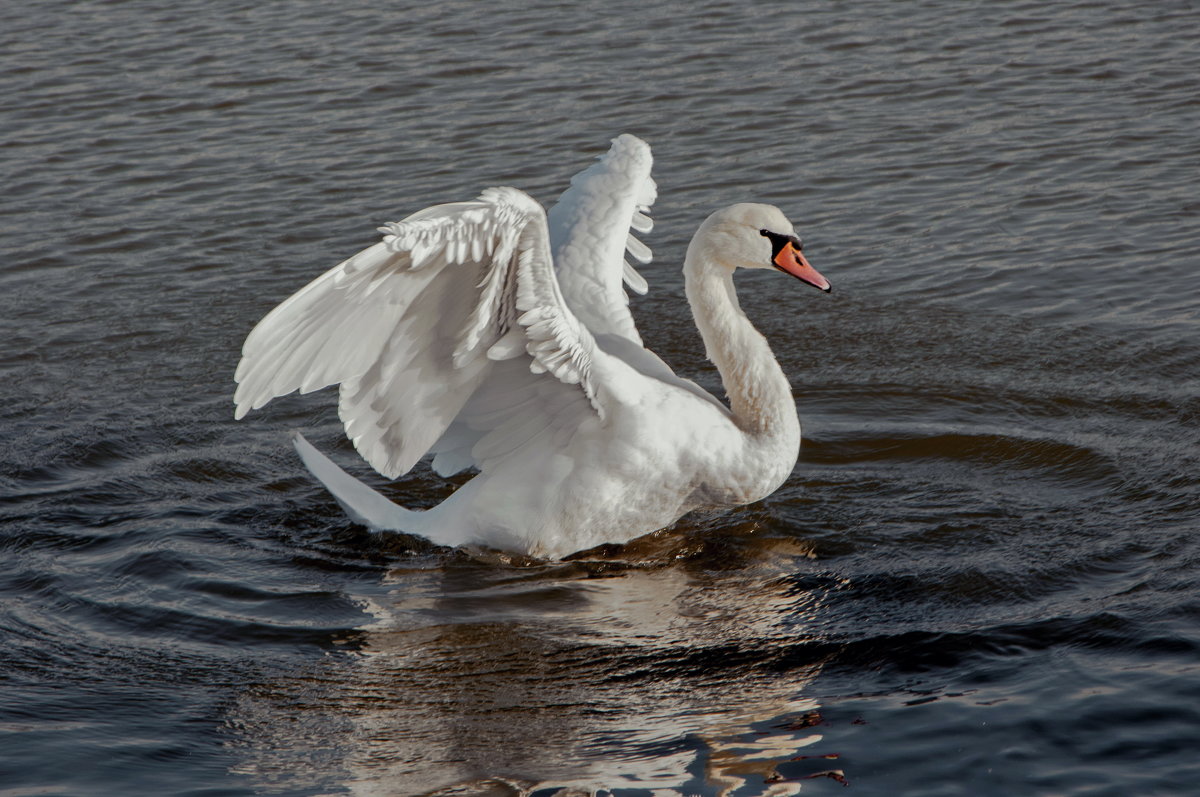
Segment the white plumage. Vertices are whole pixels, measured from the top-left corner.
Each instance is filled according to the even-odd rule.
[[[475,201],[433,206],[380,229],[384,239],[319,277],[269,313],[249,334],[236,375],[237,419],[280,395],[340,384],[339,414],[359,453],[381,474],[395,479],[431,452],[433,469],[444,475],[475,467],[480,473],[437,507],[423,512],[406,510],[349,476],[296,434],[300,456],[355,520],[376,529],[402,530],[448,545],[477,544],[555,558],[605,542],[622,542],[669,525],[691,509],[757,501],[778,487],[794,467],[801,435],[788,382],[763,339],[740,311],[731,281],[734,267],[778,268],[828,291],[828,284],[804,259],[792,226],[776,207],[736,204],[707,218],[690,245],[684,267],[689,301],[710,357],[719,367],[731,404],[727,407],[645,350],[629,310],[625,286],[644,293],[647,283],[624,257],[649,263],[651,250],[632,234],[650,232],[649,208],[656,198],[649,146],[632,135],[621,135],[598,163],[576,176],[548,216],[534,199],[513,188],[489,188]]]

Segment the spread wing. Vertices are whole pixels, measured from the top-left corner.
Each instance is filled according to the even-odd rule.
[[[358,451],[376,469],[392,479],[406,472],[436,444],[444,472],[497,460],[547,433],[564,434],[585,417],[604,417],[606,389],[594,375],[597,364],[609,356],[599,349],[592,334],[568,306],[553,270],[545,211],[534,200],[514,188],[486,190],[476,201],[434,206],[380,229],[384,239],[325,273],[270,312],[247,337],[237,371],[236,418],[278,396],[340,383],[339,414]]]
[[[640,346],[642,342],[629,311],[624,285],[642,295],[648,290],[646,282],[625,259],[626,253],[643,265],[651,260],[651,249],[633,236],[633,232],[646,233],[652,229],[652,222],[647,213],[657,196],[657,188],[651,176],[652,158],[649,146],[635,136],[624,134],[614,139],[608,152],[589,168],[576,175],[549,214],[550,241],[563,294],[571,310],[595,335],[616,335],[627,338]]]

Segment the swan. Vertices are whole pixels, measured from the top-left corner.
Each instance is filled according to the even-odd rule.
[[[312,281],[265,316],[247,336],[235,376],[235,419],[281,395],[339,384],[339,415],[359,454],[383,476],[397,479],[428,453],[440,476],[475,468],[478,473],[437,506],[420,512],[401,507],[338,467],[296,432],[292,439],[303,461],[354,521],[370,528],[415,534],[446,546],[479,546],[554,560],[604,543],[622,543],[670,525],[690,510],[754,503],[776,490],[792,472],[802,433],[789,382],[769,346],[740,309],[732,278],[735,268],[775,268],[828,293],[831,284],[807,262],[793,224],[775,206],[743,202],[715,212],[703,222],[688,246],[683,267],[686,295],[709,358],[719,369],[729,406],[674,371],[643,345],[629,310],[625,286],[644,294],[647,284],[624,256],[647,263],[652,253],[634,234],[652,230],[648,212],[657,194],[649,145],[625,133],[591,167],[577,174],[549,214],[529,195],[511,187],[489,188],[473,201],[436,205],[379,228],[383,239]]]

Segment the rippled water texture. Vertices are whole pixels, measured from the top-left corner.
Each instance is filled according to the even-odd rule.
[[[1200,198],[1200,10],[1192,0],[1137,4],[1092,2],[588,3],[443,2],[412,9],[375,4],[206,2],[46,2],[0,6],[0,225],[5,253],[0,290],[0,794],[15,795],[468,794],[665,794],[1180,795],[1200,784],[1200,603],[1196,597],[1200,492]],[[829,298],[761,272],[739,279],[744,305],[792,376],[807,438],[795,474],[769,501],[694,519],[629,546],[560,564],[486,560],[352,527],[291,453],[286,432],[297,427],[362,475],[327,393],[279,401],[239,424],[232,421],[232,376],[242,338],[265,312],[309,279],[375,239],[374,227],[434,202],[470,198],[487,185],[516,184],[548,202],[622,130],[652,143],[659,186],[650,295],[634,304],[645,339],[683,374],[720,389],[688,317],[678,269],[688,237],[707,212],[736,200],[779,203],[802,228],[809,257],[837,286]],[[407,503],[427,507],[455,488],[422,466],[388,489]]]

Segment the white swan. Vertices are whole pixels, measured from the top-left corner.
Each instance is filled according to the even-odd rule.
[[[622,282],[643,293],[646,282],[623,260],[625,252],[646,263],[651,252],[629,232],[652,229],[646,212],[656,197],[649,146],[634,136],[622,134],[596,164],[576,176],[549,215],[529,196],[513,188],[489,188],[475,201],[433,206],[381,229],[383,240],[330,270],[275,308],[249,333],[237,371],[236,418],[280,395],[340,383],[339,414],[359,453],[381,474],[396,479],[429,452],[434,470],[443,476],[474,467],[480,472],[441,504],[424,512],[404,509],[344,472],[296,434],[295,443],[306,464],[354,520],[374,529],[410,532],[444,545],[476,544],[555,559],[606,542],[620,543],[667,526],[692,509],[743,504],[761,499],[783,484],[797,460],[801,431],[789,383],[763,337],[741,312],[731,278],[735,268],[777,268],[828,292],[830,285],[805,259],[791,222],[773,205],[737,204],[708,216],[690,243],[684,263],[686,293],[709,356],[718,368],[731,404],[728,408],[691,381],[680,378],[640,342]]]

